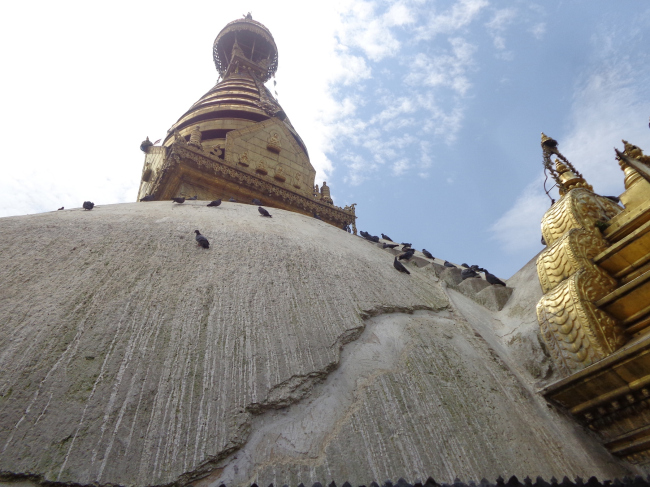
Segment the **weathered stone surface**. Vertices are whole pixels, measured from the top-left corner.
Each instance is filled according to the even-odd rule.
[[[481,291],[490,286],[488,282],[483,279],[479,278],[467,278],[457,285],[457,289],[462,293],[468,296],[473,298]]]
[[[511,288],[499,285],[489,285],[489,284],[476,294],[475,300],[487,308],[493,311],[500,311],[505,305],[512,294],[513,289]]]
[[[513,303],[527,311],[534,293],[517,291],[499,315],[452,291],[454,310],[436,276],[436,266],[412,267],[411,276],[393,270],[392,255],[343,231],[303,215],[273,209],[273,219],[259,217],[256,207],[224,202],[218,209],[206,208],[203,201],[191,201],[182,205],[160,202],[102,206],[90,212],[75,210],[0,219],[5,245],[0,248],[0,460],[0,471],[60,482],[128,485],[250,483],[262,485],[345,479],[355,484],[390,478],[496,478],[499,474],[615,477],[627,474],[627,467],[609,455],[593,439],[535,395],[519,350],[507,341],[514,335],[531,337],[526,311],[516,314]],[[196,228],[212,242],[210,250],[199,248],[193,239]]]
[[[446,267],[442,266],[442,269],[438,272],[440,272],[440,276],[447,284],[451,286],[455,286],[461,283],[462,279],[461,274],[462,270],[456,267]]]

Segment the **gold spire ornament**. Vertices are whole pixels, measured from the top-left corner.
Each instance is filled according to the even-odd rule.
[[[541,136],[541,145],[543,152],[543,164],[546,172],[548,171],[558,187],[559,195],[563,196],[572,189],[579,188],[584,188],[593,192],[593,187],[587,183],[582,175],[565,156],[562,155],[557,148],[558,144],[556,140],[546,135],[542,131]],[[556,159],[553,161],[550,155],[555,155]],[[551,191],[544,189],[547,195]]]

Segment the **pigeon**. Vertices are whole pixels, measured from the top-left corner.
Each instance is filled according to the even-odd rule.
[[[422,252],[425,256],[426,257],[430,259],[434,259],[434,256],[428,251],[426,249],[422,249]]]
[[[252,199],[252,204],[260,206],[262,205],[262,203],[259,199],[255,198]]]
[[[480,277],[478,273],[471,269],[463,269],[461,273],[461,278],[464,280],[468,278],[473,278]]]
[[[195,230],[196,236],[195,238],[198,244],[202,246],[204,248],[209,248],[209,242],[207,238],[201,234],[199,230]]]
[[[379,243],[379,237],[377,236],[369,236],[368,240],[376,243]]]
[[[462,262],[461,267],[463,267],[467,269],[469,268],[469,265],[465,263],[463,263]]]
[[[83,204],[83,208],[86,210],[92,210],[94,206],[94,203],[89,201],[85,201]]]
[[[410,243],[401,243],[400,245],[404,246],[403,247],[403,249],[405,249],[409,247],[411,247],[412,244]]]
[[[452,264],[445,260],[444,264],[442,264],[446,267],[451,267],[455,268],[456,266],[453,264]]]
[[[186,199],[189,201],[192,200],[197,200],[198,198],[198,196],[196,195],[194,196]]]
[[[229,197],[229,202],[237,202],[237,200],[231,197],[230,199]]]
[[[393,242],[393,240],[389,237],[386,235],[382,233],[381,235],[382,239],[387,240]]]
[[[259,206],[258,209],[259,213],[263,216],[268,217],[272,217],[269,212],[265,209],[263,207]]]
[[[322,219],[318,213],[314,213],[313,215],[315,219],[321,220],[322,222]]]
[[[220,205],[221,203],[221,199],[219,199],[217,200],[212,201],[208,204],[206,205],[209,207],[216,207]]]
[[[401,272],[403,272],[410,275],[410,273],[402,263],[395,257],[393,265],[395,269],[396,269]]]
[[[487,271],[488,270],[484,270],[485,278],[486,279],[488,283],[493,284],[506,286],[506,284],[495,276]]]
[[[409,249],[398,257],[399,260],[410,260],[413,256],[415,252],[415,250],[413,249]]]
[[[144,197],[139,200],[139,201],[143,202],[154,201],[154,199],[153,195],[145,195]]]
[[[176,197],[171,199],[173,200],[171,201],[181,204],[185,202],[185,198],[183,197]]]
[[[391,244],[383,243],[383,247],[384,249],[387,248],[393,249],[400,245],[398,244]]]
[[[62,207],[57,210],[57,211],[60,210],[64,210],[64,209],[63,205]]]

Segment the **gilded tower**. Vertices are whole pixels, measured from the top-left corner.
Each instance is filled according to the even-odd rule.
[[[146,153],[138,199],[148,196],[154,200],[164,200],[179,196],[194,196],[206,200],[223,199],[249,203],[255,198],[270,206],[314,216],[339,227],[354,226],[355,218],[354,205],[344,208],[336,207],[329,195],[329,188],[320,192],[315,184],[315,171],[309,160],[307,148],[278,102],[264,84],[275,75],[278,65],[278,51],[270,30],[249,15],[231,22],[222,29],[213,43],[213,58],[220,78],[217,84],[204,95],[170,128],[161,146],[151,145],[147,138],[140,148]]]

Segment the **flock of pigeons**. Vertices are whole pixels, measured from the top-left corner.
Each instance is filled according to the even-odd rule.
[[[409,270],[402,264],[402,260],[408,261],[414,256],[415,252],[411,243],[403,243],[399,244],[393,243],[389,244],[384,242],[381,248],[385,248],[395,249],[401,245],[403,253],[395,257],[393,264],[394,268],[399,271],[410,275]],[[483,272],[486,281],[490,284],[503,285],[507,285],[495,276],[477,265],[468,266],[465,262],[459,267],[462,268],[461,276],[463,280],[470,278],[481,278],[480,272]],[[195,230],[197,244],[206,249],[209,249],[209,241],[199,230]],[[262,205],[261,201],[254,197],[251,204],[258,205],[258,212],[264,217],[272,218],[272,216]],[[365,239],[374,243],[379,243],[381,237],[370,235],[368,232],[360,231],[360,235]],[[198,200],[198,195],[189,198],[181,197],[172,198],[173,203],[182,204],[186,201]],[[223,201],[219,199],[210,202],[205,206],[212,207],[219,207]],[[95,205],[93,202],[85,201],[82,206],[86,210],[92,210]],[[433,260],[436,258],[428,251],[422,248],[422,254],[429,259]],[[154,201],[153,196],[147,195],[140,199],[141,202]],[[456,268],[457,266],[445,260],[443,266]],[[382,233],[381,238],[388,241],[393,242],[391,238]],[[236,202],[235,198],[230,198],[229,202]],[[321,219],[315,214],[315,218]],[[64,210],[62,206],[59,210]]]
[[[406,260],[407,262],[414,256],[415,252],[411,243],[402,243],[398,244],[394,243],[389,244],[384,242],[381,247],[385,248],[395,249],[401,245],[403,253],[395,257],[393,264],[395,269],[406,274],[410,274],[407,268],[403,265],[401,261]],[[506,284],[485,269],[476,265],[470,266],[464,263],[459,267],[462,269],[461,276],[463,280],[470,278],[481,278],[480,271],[484,274],[486,280],[489,284],[493,284],[505,286]],[[374,243],[380,243],[380,238],[369,234],[368,232],[360,231],[360,235],[365,239]],[[422,254],[429,259],[433,260],[436,258],[428,251],[422,248]],[[443,265],[446,267],[457,268],[457,266],[445,260]],[[394,242],[391,238],[382,233],[381,238],[390,242]]]

